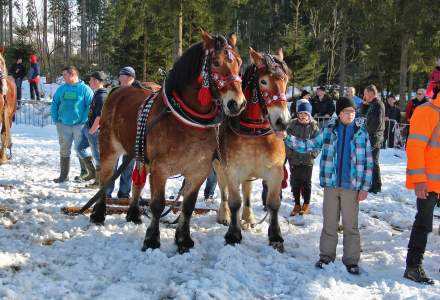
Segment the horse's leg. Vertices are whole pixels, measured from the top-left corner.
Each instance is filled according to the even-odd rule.
[[[148,249],[155,249],[160,247],[160,237],[159,222],[163,211],[165,207],[165,188],[167,177],[167,175],[158,168],[154,161],[151,167],[150,181],[151,199],[149,204],[151,211],[151,221],[147,230],[142,249],[142,251],[146,251]]]
[[[267,178],[265,178],[268,188],[267,206],[270,213],[269,227],[268,230],[269,244],[274,248],[280,252],[284,251],[283,241],[284,242],[282,237],[278,219],[278,212],[280,207],[281,201],[279,196],[281,189],[281,182],[283,178],[283,171],[282,167],[274,169],[272,172],[267,172]]]
[[[228,202],[228,190],[227,183],[224,170],[221,164],[218,160],[213,160],[213,166],[218,178],[218,183],[221,195],[221,202],[217,214],[217,222],[226,226],[230,224],[231,217]]]
[[[99,183],[100,189],[109,181],[113,174],[113,169],[115,165],[120,154],[113,147],[110,138],[105,143],[103,138],[100,138],[100,156],[100,181]],[[98,224],[103,224],[105,219],[106,209],[106,191],[103,191],[101,196],[95,204],[93,208],[93,211],[90,217],[91,222]]]
[[[242,214],[242,220],[244,227],[248,227],[249,226],[253,227],[256,223],[255,216],[251,207],[251,200],[252,182],[248,180],[245,180],[242,184],[242,190],[243,200],[244,204]]]
[[[228,202],[230,208],[231,214],[231,221],[227,232],[225,236],[225,240],[227,244],[233,244],[240,243],[242,239],[240,221],[240,212],[241,202],[242,202],[239,190],[239,182],[232,182],[230,178],[228,178],[228,185],[229,189]]]
[[[175,242],[178,248],[178,252],[181,254],[187,252],[194,247],[194,243],[190,235],[190,221],[194,210],[198,195],[199,190],[204,181],[208,176],[211,168],[211,164],[207,164],[207,168],[199,168],[197,172],[190,172],[189,171],[190,175],[185,174],[185,187],[184,196],[182,204],[182,209],[177,226],[175,236]]]
[[[132,222],[136,224],[141,224],[142,222],[141,217],[141,213],[139,205],[139,201],[141,193],[145,185],[144,183],[142,186],[136,186],[133,181],[132,186],[132,197],[130,200],[130,204],[127,212],[126,219],[127,222]],[[148,166],[145,166],[147,169],[148,170]]]

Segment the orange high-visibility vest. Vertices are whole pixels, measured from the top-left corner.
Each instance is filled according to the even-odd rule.
[[[416,108],[410,122],[410,132],[407,143],[407,168],[406,185],[408,189],[413,189],[416,183],[427,183],[428,188],[428,192],[433,192],[440,193],[440,93],[435,99]]]

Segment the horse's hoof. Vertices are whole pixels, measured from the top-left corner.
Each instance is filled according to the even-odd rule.
[[[132,222],[135,224],[142,224],[142,221],[139,207],[137,206],[135,207],[129,207],[126,217],[126,221],[128,222]]]
[[[271,246],[276,250],[281,253],[285,253],[283,252],[285,251],[283,242],[270,242],[269,245]]]
[[[224,219],[217,219],[217,222],[222,225],[227,226],[231,225],[230,224],[230,220]]]
[[[97,203],[93,208],[93,210],[90,216],[90,222],[91,222],[98,225],[103,225],[105,220],[106,210],[106,206],[104,203],[103,205]]]
[[[142,251],[144,252],[148,249],[156,249],[160,248],[160,241],[156,239],[148,239],[144,240],[144,245],[143,243]]]
[[[232,231],[228,231],[225,236],[225,240],[226,244],[233,245],[240,243],[242,239],[241,231],[237,231],[233,232]]]
[[[188,252],[189,252],[190,249],[194,247],[194,241],[188,236],[189,237],[177,238],[176,236],[175,242],[178,248],[178,253],[181,254]]]
[[[256,224],[251,222],[246,221],[242,221],[241,224],[242,229],[245,230],[249,230],[255,227]]]

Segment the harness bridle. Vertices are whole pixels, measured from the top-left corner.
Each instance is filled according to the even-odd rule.
[[[263,119],[257,119],[241,120],[237,123],[233,124],[233,121],[229,122],[231,129],[237,134],[245,135],[262,136],[272,133],[270,126],[267,107],[287,100],[285,93],[274,94],[267,91],[262,92],[260,89],[259,78],[262,74],[268,73],[272,75],[281,76],[287,76],[286,72],[283,68],[280,62],[275,59],[271,54],[264,54],[264,62],[258,65],[254,64],[250,68],[244,82],[246,86],[243,87],[248,105],[258,105],[260,106]]]

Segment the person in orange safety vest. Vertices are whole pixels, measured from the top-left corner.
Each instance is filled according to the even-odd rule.
[[[408,137],[407,148],[407,176],[406,185],[408,189],[414,189],[417,197],[417,212],[412,229],[408,247],[404,277],[414,281],[426,284],[434,284],[434,280],[427,276],[422,266],[423,257],[425,250],[428,234],[433,230],[433,216],[436,203],[440,203],[440,94],[438,88],[434,100],[421,105],[415,110],[410,122],[410,133]]]

